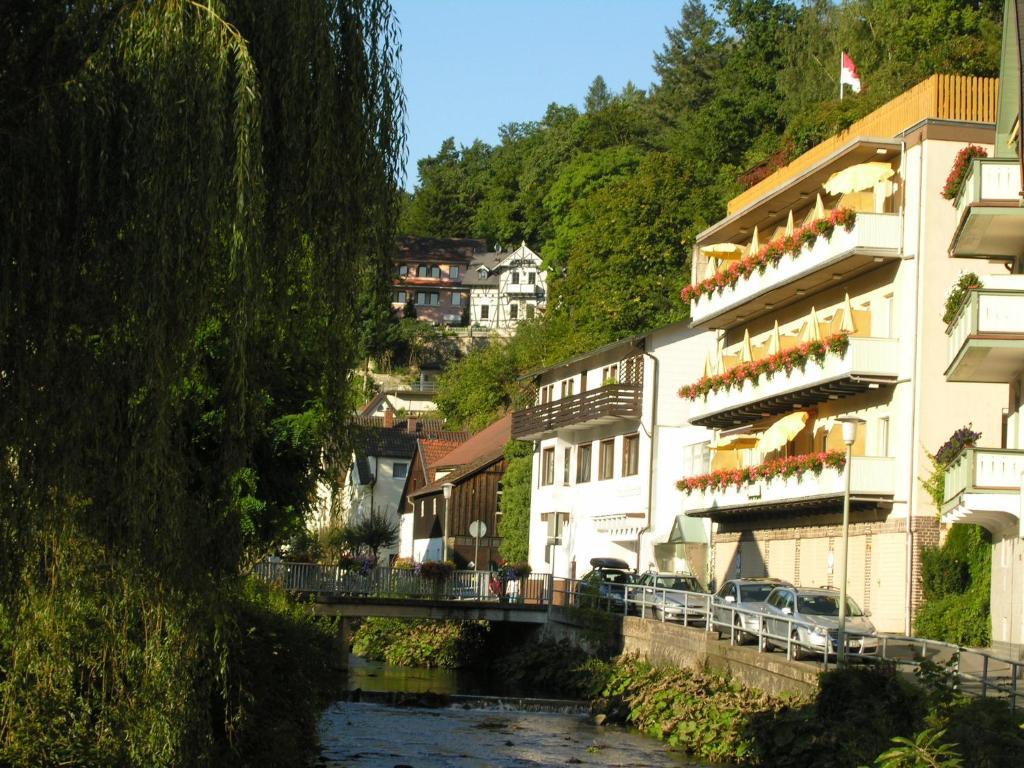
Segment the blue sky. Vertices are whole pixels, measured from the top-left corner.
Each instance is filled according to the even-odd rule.
[[[436,153],[445,137],[454,136],[457,144],[469,144],[476,138],[496,144],[500,124],[540,119],[550,102],[581,105],[590,82],[600,73],[614,92],[620,90],[629,80],[646,89],[654,78],[653,55],[665,43],[665,29],[679,21],[683,0],[419,0],[392,0],[402,29],[402,78],[407,100],[408,152],[406,187],[411,190],[417,181],[416,160]]]

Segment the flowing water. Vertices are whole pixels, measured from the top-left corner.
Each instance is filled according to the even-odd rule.
[[[604,728],[593,725],[578,703],[484,695],[497,692],[469,676],[445,670],[398,668],[350,657],[349,691],[358,691],[362,701],[340,701],[328,708],[321,719],[321,753],[316,765],[333,768],[528,768],[574,765],[624,768],[686,766],[699,766],[650,738],[618,728]],[[394,706],[368,701],[402,693],[422,693],[427,691],[451,697],[443,707]]]

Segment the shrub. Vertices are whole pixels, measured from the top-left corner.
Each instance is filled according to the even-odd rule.
[[[493,661],[489,666],[489,674],[500,681],[511,691],[524,695],[554,696],[573,698],[595,698],[606,685],[611,668],[608,663],[593,658],[585,651],[563,639],[562,641],[539,641],[518,646],[515,650]]]
[[[915,619],[915,633],[921,636],[967,646],[986,646],[990,637],[991,540],[989,532],[977,525],[956,524],[951,529],[942,547],[922,549],[922,584],[925,600]]]
[[[483,621],[452,622],[442,621],[427,621],[381,618],[367,618],[361,623],[353,639],[353,653],[368,659],[382,661],[396,666],[454,668],[473,665],[478,658],[489,628],[488,623]]]

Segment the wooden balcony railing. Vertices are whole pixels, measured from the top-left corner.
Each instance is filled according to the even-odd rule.
[[[513,413],[512,422],[512,437],[518,439],[535,439],[541,435],[561,429],[586,426],[598,422],[619,418],[628,419],[641,417],[641,387],[637,385],[616,383],[607,385],[572,396],[533,406]]]

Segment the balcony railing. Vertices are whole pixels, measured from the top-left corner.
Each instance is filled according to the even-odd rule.
[[[846,353],[842,357],[829,354],[820,364],[811,359],[803,370],[795,369],[790,374],[780,371],[770,377],[762,376],[755,381],[748,380],[739,388],[722,389],[694,401],[689,419],[693,424],[714,428],[727,428],[753,422],[767,415],[789,412],[794,406],[803,407],[891,384],[897,379],[899,368],[899,341],[894,339],[851,337]]]
[[[505,286],[505,291],[508,295],[528,297],[533,296],[540,296],[542,292],[537,284],[520,284],[510,283]]]
[[[699,298],[691,303],[691,317],[693,326],[712,328],[727,328],[797,300],[822,288],[834,285],[837,279],[847,280],[888,258],[898,258],[900,242],[900,214],[858,213],[853,227],[849,232],[838,226],[830,239],[819,238],[812,247],[804,247],[796,256],[784,255],[775,266],[770,266],[762,273],[755,272],[748,277],[740,279],[735,285]]]
[[[686,505],[695,511],[687,514],[709,517],[713,519],[759,514],[807,511],[833,511],[840,509],[845,487],[844,470],[825,467],[818,475],[809,471],[800,476],[778,477],[741,486],[731,485],[721,489],[692,492]],[[854,457],[852,461],[851,496],[857,504],[876,503],[893,497],[895,488],[895,459],[887,457]]]
[[[1024,474],[1024,450],[972,448],[964,450],[946,470],[944,481],[943,521],[947,523],[969,523],[978,524],[994,532],[1020,534],[1021,487]]]
[[[1021,171],[1019,159],[977,158],[972,161],[955,203],[959,224],[950,246],[950,255],[958,257],[999,258],[1010,258],[1019,254],[1019,244],[1024,234],[1024,210],[1019,205],[1021,190]]]
[[[580,429],[620,419],[640,419],[642,401],[640,385],[619,383],[607,385],[572,396],[563,398],[514,412],[512,418],[512,437],[518,439],[536,439],[559,430],[569,430]]]
[[[985,287],[972,291],[956,317],[947,328],[947,363],[946,378],[950,381],[964,381],[1005,383],[1013,381],[1024,362],[1024,275],[985,276]]]

